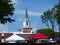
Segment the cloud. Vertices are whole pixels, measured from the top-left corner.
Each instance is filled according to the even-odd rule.
[[[39,12],[28,11],[28,15],[33,16],[41,16],[43,14]],[[16,12],[15,10],[15,14],[20,14],[25,15],[25,11],[23,10],[17,10]]]
[[[12,0],[13,3],[17,3],[17,0]]]
[[[35,34],[37,30],[37,28],[34,28],[32,30]]]
[[[18,22],[22,22],[23,20],[23,18],[18,18],[17,20]]]
[[[4,33],[9,32],[9,30],[7,26],[8,25],[0,24],[0,32],[6,32]]]
[[[22,1],[16,0],[12,0],[12,3],[16,4],[13,6],[17,7],[15,6],[20,5],[22,4]]]
[[[32,21],[31,28],[32,26],[32,30],[35,34],[38,28],[39,30],[38,26],[39,28],[39,22],[34,21],[33,23]]]
[[[42,15],[42,13],[37,12],[33,12],[29,11],[28,13],[29,15],[38,16]]]
[[[37,28],[39,23],[37,22],[32,22],[31,27],[33,28]]]

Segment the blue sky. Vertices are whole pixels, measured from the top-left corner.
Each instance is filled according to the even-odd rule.
[[[14,5],[15,9],[14,14],[11,18],[15,19],[15,22],[11,23],[7,22],[9,23],[7,23],[3,26],[1,27],[5,30],[8,30],[13,32],[14,31],[15,32],[20,30],[17,29],[21,29],[23,26],[23,22],[25,14],[26,7],[27,7],[29,19],[30,19],[30,25],[33,29],[33,31],[36,31],[36,29],[46,28],[47,26],[41,22],[41,18],[40,17],[43,13],[43,12],[47,11],[47,10],[52,8],[54,5],[58,3],[58,0],[11,0],[14,1],[12,2],[16,4]],[[56,29],[55,31],[57,31]],[[5,26],[5,27],[4,28],[4,26]]]

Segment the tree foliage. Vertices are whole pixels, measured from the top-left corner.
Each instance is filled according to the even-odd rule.
[[[60,35],[60,0],[59,1],[59,3],[53,7],[55,7],[55,18],[57,23],[59,27],[59,37]]]
[[[45,23],[49,28],[49,21],[53,30],[54,30],[55,25],[55,21],[54,12],[53,13],[54,8],[51,9],[53,10],[47,10],[47,11],[42,14],[44,15],[41,15],[41,17],[42,21],[41,19],[42,23]]]
[[[59,36],[58,35],[57,31],[56,34],[52,29],[48,28],[43,28],[45,29],[39,29],[36,31],[37,33],[40,32],[51,37],[52,38],[57,37],[55,36]],[[54,34],[53,35],[53,33],[54,33]]]
[[[58,25],[59,29],[59,35],[60,37],[60,0],[59,1],[59,3],[56,5],[50,10],[45,11],[41,17],[42,21],[42,23],[45,23],[49,28],[49,21],[51,24],[52,30],[54,30],[55,25],[55,21]]]
[[[13,16],[14,12],[13,14],[14,11],[14,7],[13,4],[11,0],[0,0],[0,23],[5,24],[6,22],[10,22],[10,23],[15,20],[11,19],[10,15],[11,16]]]
[[[55,6],[55,12],[56,10],[55,17],[56,19],[58,24],[60,24],[60,20],[59,22],[60,16],[60,4],[56,5]]]

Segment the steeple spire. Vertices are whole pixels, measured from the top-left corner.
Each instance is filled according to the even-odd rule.
[[[27,7],[26,10],[25,18],[28,18]]]
[[[25,28],[29,28],[30,26],[30,21],[28,17],[27,7],[26,9],[25,16],[23,24],[24,29]]]
[[[23,23],[23,27],[22,32],[25,33],[32,33],[31,29],[33,28],[30,28],[30,20],[29,20],[27,8],[26,7],[25,17]]]

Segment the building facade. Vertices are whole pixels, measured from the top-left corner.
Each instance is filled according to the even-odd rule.
[[[27,8],[26,7],[25,17],[23,21],[23,28],[21,29],[21,33],[19,32],[15,34],[19,36],[20,36],[24,38],[26,39],[24,40],[28,40],[31,36],[36,35],[32,32],[32,28],[30,26],[30,20],[29,20]],[[10,32],[6,33],[0,33],[0,42],[4,43],[5,42],[6,44],[6,38],[8,38],[14,34],[13,32]]]

